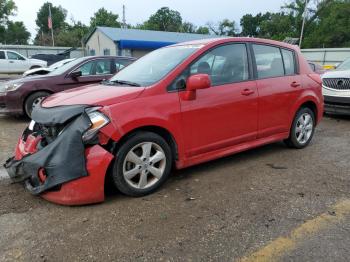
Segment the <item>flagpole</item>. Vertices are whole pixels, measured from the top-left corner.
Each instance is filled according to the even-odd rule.
[[[54,38],[53,29],[52,17],[51,10],[51,6],[49,3],[49,16],[51,20],[51,32],[52,42],[52,46],[55,46]]]

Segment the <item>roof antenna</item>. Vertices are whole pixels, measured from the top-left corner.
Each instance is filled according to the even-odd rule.
[[[123,23],[122,28],[125,29],[127,28],[126,24],[125,9],[125,5],[123,5],[123,16],[122,21]]]

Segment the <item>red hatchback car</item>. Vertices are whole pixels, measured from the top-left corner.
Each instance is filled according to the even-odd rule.
[[[274,41],[249,38],[224,38],[183,43],[159,49],[150,53],[119,72],[108,81],[101,84],[69,90],[52,95],[34,108],[32,115],[33,120],[19,140],[14,157],[8,160],[5,166],[13,182],[24,182],[29,191],[56,203],[72,205],[103,202],[105,181],[111,181],[119,191],[130,196],[141,196],[154,192],[168,177],[174,164],[178,168],[183,168],[277,141],[284,140],[288,146],[299,149],[307,146],[312,139],[316,125],[321,121],[323,113],[323,101],[320,76],[313,72],[297,47]]]

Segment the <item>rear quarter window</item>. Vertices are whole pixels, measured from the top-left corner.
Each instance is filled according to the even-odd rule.
[[[282,49],[282,54],[284,63],[285,73],[287,75],[294,75],[296,72],[295,56],[293,51],[288,50],[284,49]]]

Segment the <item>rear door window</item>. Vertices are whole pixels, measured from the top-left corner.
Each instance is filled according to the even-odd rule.
[[[96,75],[103,75],[112,74],[111,65],[111,60],[99,60],[97,61],[96,62]]]
[[[280,49],[276,47],[263,45],[254,44],[253,47],[256,62],[258,78],[260,79],[284,76],[284,68],[283,61]]]
[[[0,51],[0,58],[1,60],[6,59],[5,54],[5,52],[4,51]]]

